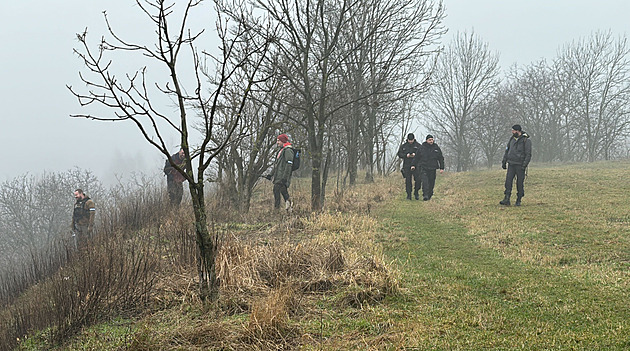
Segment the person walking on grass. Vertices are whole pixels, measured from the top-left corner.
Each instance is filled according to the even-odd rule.
[[[279,209],[281,195],[285,202],[285,210],[290,211],[293,205],[288,192],[288,187],[290,186],[292,171],[294,156],[294,151],[287,135],[285,134],[280,134],[277,138],[276,144],[280,149],[276,156],[274,169],[269,177],[273,183],[274,205],[274,209]]]
[[[175,165],[183,169],[186,167],[184,148],[180,148],[179,151],[166,160],[163,170],[167,178],[167,188],[170,204],[175,207],[179,207],[183,196],[183,183],[185,180],[184,176],[173,166]]]
[[[500,205],[509,206],[513,183],[514,178],[516,177],[517,195],[515,206],[520,206],[522,198],[524,195],[524,181],[526,170],[531,159],[532,146],[528,134],[522,131],[522,127],[516,123],[512,128],[512,136],[509,140],[502,161],[502,168],[507,170],[505,184],[504,199],[499,202]]]
[[[419,154],[417,163],[420,168],[420,172],[423,195],[423,200],[426,201],[430,200],[433,196],[436,176],[436,170],[439,169],[442,174],[444,171],[444,159],[443,154],[439,146],[434,141],[434,137],[430,134],[426,136],[425,141],[421,146],[419,150]]]
[[[82,189],[76,189],[74,192],[75,202],[73,210],[72,223],[71,225],[73,234],[75,248],[85,243],[92,235],[95,214],[96,210],[94,201],[92,200],[84,193]]]
[[[405,180],[407,199],[411,200],[412,185],[413,186],[414,196],[416,200],[419,200],[419,195],[418,193],[421,186],[421,181],[418,167],[416,163],[417,161],[416,157],[421,145],[416,141],[413,133],[409,133],[407,137],[407,141],[402,144],[399,149],[397,155],[403,160],[402,173]]]

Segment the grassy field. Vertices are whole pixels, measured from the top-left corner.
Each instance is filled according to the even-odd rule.
[[[22,350],[419,350],[630,350],[630,337],[630,161],[573,165],[532,167],[525,184],[526,195],[522,207],[500,207],[505,171],[497,170],[440,174],[432,201],[406,201],[403,180],[395,176],[328,196],[327,211],[312,215],[308,210],[308,186],[297,181],[292,190],[298,207],[293,215],[269,213],[269,201],[257,204],[258,217],[250,223],[227,223],[227,233],[235,239],[225,242],[218,263],[223,281],[221,300],[216,306],[203,306],[196,297],[195,270],[161,276],[155,298],[163,308],[132,318],[119,317],[82,329],[78,336],[58,347],[48,343],[45,330],[20,345]],[[264,189],[264,199],[270,198],[270,189]]]
[[[505,173],[499,170],[448,174],[438,181],[435,198],[428,202],[404,200],[403,195],[378,212],[385,229],[380,240],[386,248],[386,253],[400,264],[404,272],[404,293],[392,302],[392,310],[404,311],[404,317],[399,318],[405,334],[405,347],[422,349],[624,350],[630,349],[630,182],[630,163],[623,162],[572,165],[556,167],[530,168],[522,207],[504,207],[499,205]]]

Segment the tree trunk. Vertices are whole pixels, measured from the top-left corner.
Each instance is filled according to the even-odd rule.
[[[190,184],[189,187],[191,192],[195,219],[195,226],[197,245],[199,250],[198,261],[198,265],[200,296],[202,301],[215,301],[218,299],[219,291],[218,281],[216,276],[215,263],[218,250],[218,235],[215,233],[210,233],[208,228],[203,186],[203,179],[200,179],[198,184]]]

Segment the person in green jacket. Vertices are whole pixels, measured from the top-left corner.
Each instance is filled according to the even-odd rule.
[[[285,134],[280,134],[277,138],[277,144],[280,149],[276,156],[275,166],[272,175],[274,202],[274,208],[277,209],[280,207],[280,197],[282,196],[285,201],[285,207],[288,211],[292,209],[292,203],[288,191],[291,180],[292,169],[294,156],[294,151],[287,135]]]
[[[76,189],[74,192],[74,196],[76,201],[74,205],[71,228],[72,228],[75,248],[86,243],[89,238],[91,238],[93,232],[95,212],[96,210],[94,201],[85,194],[82,189]]]

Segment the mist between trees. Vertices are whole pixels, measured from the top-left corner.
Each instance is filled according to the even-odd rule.
[[[79,75],[86,89],[68,87],[84,109],[97,108],[72,116],[103,121],[130,122],[137,126],[140,136],[162,153],[186,180],[193,204],[199,247],[206,262],[202,279],[211,288],[201,295],[213,296],[215,240],[208,232],[204,187],[211,179],[236,209],[247,212],[256,183],[273,165],[275,136],[287,132],[293,143],[304,150],[305,161],[299,175],[310,175],[312,211],[322,210],[331,172],[336,172],[337,186],[355,185],[360,170],[364,170],[366,182],[393,172],[399,164],[394,151],[418,123],[434,135],[446,154],[446,166],[460,172],[499,161],[512,124],[519,123],[534,141],[533,161],[593,161],[626,155],[630,116],[630,83],[627,39],[603,32],[566,45],[551,63],[544,61],[510,69],[502,79],[497,55],[475,33],[459,33],[450,44],[443,44],[445,10],[441,1],[419,0],[326,0],[289,2],[269,0],[213,0],[214,28],[191,29],[189,18],[208,9],[202,6],[204,1],[175,2],[138,0],[134,9],[146,27],[157,34],[148,42],[131,43],[104,16],[109,30],[95,46],[89,43],[87,30],[77,35],[79,47],[75,52],[86,68]],[[191,167],[181,168],[171,161],[172,146],[164,142],[175,134]],[[141,60],[142,69],[122,72],[118,63],[132,59]],[[218,37],[218,45],[208,38],[212,33]]]
[[[167,208],[162,202],[163,192],[162,179],[143,176],[134,176],[126,182],[121,181],[107,190],[91,171],[77,168],[65,172],[52,172],[37,176],[26,174],[0,184],[0,245],[0,302],[5,302],[8,297],[15,296],[39,279],[55,271],[63,264],[64,258],[60,256],[59,251],[73,248],[71,223],[73,207],[75,201],[73,191],[79,187],[96,202],[97,213],[94,232],[102,232],[104,227],[110,230],[137,230],[149,220],[157,217]]]

